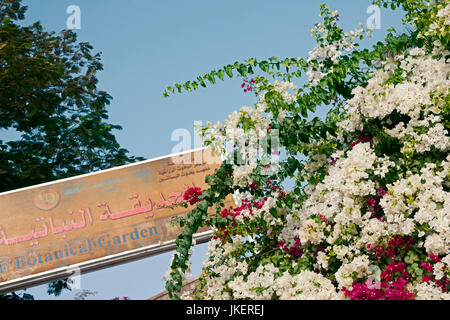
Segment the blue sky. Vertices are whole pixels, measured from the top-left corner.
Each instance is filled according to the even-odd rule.
[[[66,12],[67,6],[76,5],[81,8],[81,29],[76,31],[79,40],[92,43],[95,52],[101,52],[104,69],[99,75],[99,89],[106,91],[114,97],[109,108],[110,122],[122,126],[123,130],[115,133],[119,143],[133,155],[142,156],[148,159],[169,154],[178,142],[170,140],[174,129],[183,128],[193,131],[193,121],[223,121],[228,114],[244,105],[251,105],[256,101],[254,95],[244,93],[240,87],[242,80],[237,77],[191,93],[177,94],[168,98],[162,98],[163,89],[175,82],[181,82],[194,79],[199,75],[228,64],[254,57],[260,59],[276,56],[282,58],[292,56],[306,57],[314,44],[308,30],[319,21],[319,4],[323,1],[281,0],[250,0],[244,1],[226,0],[166,0],[162,1],[148,0],[24,0],[24,4],[28,5],[25,24],[39,20],[46,29],[58,32],[66,27],[66,21],[69,16]],[[169,264],[170,252],[138,261],[82,275],[81,282],[82,288],[98,292],[90,299],[110,299],[116,296],[127,296],[133,299],[146,299],[164,290],[163,277]],[[370,15],[366,11],[371,2],[363,0],[325,0],[331,9],[340,11],[341,23],[346,30],[358,28],[360,22],[365,24]],[[401,13],[381,9],[381,29],[374,31],[374,37],[363,44],[367,46],[385,38],[387,28],[394,26],[401,30]],[[77,291],[65,291],[63,295],[57,298],[47,295],[46,285],[27,289],[37,299],[72,299]],[[200,274],[201,260],[205,257],[206,244],[195,246],[193,260],[193,275]],[[2,132],[4,141],[10,133]]]

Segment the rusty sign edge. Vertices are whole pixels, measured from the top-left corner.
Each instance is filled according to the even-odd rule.
[[[65,182],[86,177],[104,173],[118,170],[148,163],[177,156],[189,153],[192,153],[207,149],[209,147],[202,147],[200,148],[193,149],[186,151],[180,152],[145,160],[124,165],[106,169],[84,174],[52,181],[30,186],[25,187],[17,189],[7,191],[0,193],[0,197],[1,196],[14,193],[41,187],[48,186],[58,183]]]

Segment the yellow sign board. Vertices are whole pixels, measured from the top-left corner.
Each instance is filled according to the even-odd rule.
[[[3,284],[8,284],[8,289],[15,288],[10,284],[33,275],[48,274],[49,271],[94,261],[101,263],[90,263],[90,270],[95,269],[95,265],[105,267],[105,258],[133,253],[142,248],[155,247],[176,238],[180,230],[169,225],[174,216],[186,214],[191,208],[178,205],[184,202],[184,191],[193,186],[205,188],[205,175],[212,174],[220,165],[220,160],[213,156],[205,148],[189,152],[141,162],[71,178],[6,192],[0,194],[0,292]]]

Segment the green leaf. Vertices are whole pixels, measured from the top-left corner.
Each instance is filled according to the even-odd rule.
[[[226,65],[228,66],[224,67],[224,70],[229,77],[232,78],[233,76],[233,74],[232,69],[233,71],[233,66],[231,65]]]
[[[197,203],[197,208],[202,211],[205,212],[207,211],[209,206],[207,201],[206,200],[202,200],[198,202]]]
[[[284,200],[285,204],[287,205],[289,209],[292,209],[293,203],[293,199],[290,195],[286,195],[285,199]]]
[[[221,69],[219,71],[218,69],[217,75],[219,78],[219,79],[223,80],[224,76],[224,71],[225,70]]]
[[[184,90],[191,91],[190,84],[189,80],[188,82],[187,82],[182,86],[186,89]]]
[[[256,59],[254,58],[250,58],[246,63],[250,65],[250,66],[255,65],[256,61]]]
[[[199,82],[202,87],[206,87],[206,85],[203,80],[203,78],[199,76],[200,77],[197,77],[198,82]]]
[[[265,61],[261,61],[259,64],[259,68],[260,67],[262,71],[267,72],[269,71],[269,66],[270,68],[269,62],[268,62],[264,60]]]
[[[247,66],[244,64],[240,64],[237,70],[244,78],[247,75],[248,71]]]
[[[212,73],[210,74],[208,74],[207,77],[209,81],[213,84],[214,84],[216,83],[214,74]]]
[[[302,116],[306,118],[308,115],[306,106],[302,105],[301,107],[300,105],[300,112]]]
[[[273,208],[270,208],[269,212],[273,217],[278,218],[278,214],[276,208],[272,207]]]

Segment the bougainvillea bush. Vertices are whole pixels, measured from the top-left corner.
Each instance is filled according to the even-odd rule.
[[[228,65],[190,81],[167,88],[165,95],[184,90],[190,91],[233,75],[243,77],[242,89],[256,95],[256,104],[232,113],[224,123],[208,124],[199,130],[206,144],[225,160],[222,166],[206,179],[209,189],[186,191],[185,200],[193,210],[179,222],[184,232],[176,239],[177,249],[168,272],[166,286],[172,297],[177,298],[183,281],[188,273],[193,234],[202,226],[210,226],[215,231],[194,297],[195,299],[450,299],[450,169],[449,22],[450,10],[449,1],[401,0],[378,0],[373,4],[405,11],[403,22],[409,31],[401,34],[391,29],[385,40],[368,49],[360,49],[357,43],[371,32],[362,28],[346,32],[339,26],[339,14],[322,4],[320,8],[321,21],[310,30],[317,43],[306,58],[271,58],[261,61],[253,59]],[[310,116],[318,108],[328,108],[326,118]],[[235,198],[236,206],[224,206],[225,199],[231,195]],[[280,150],[286,154],[282,160],[274,161]],[[295,85],[302,76],[307,80],[304,86]],[[206,214],[214,207],[217,214]]]

